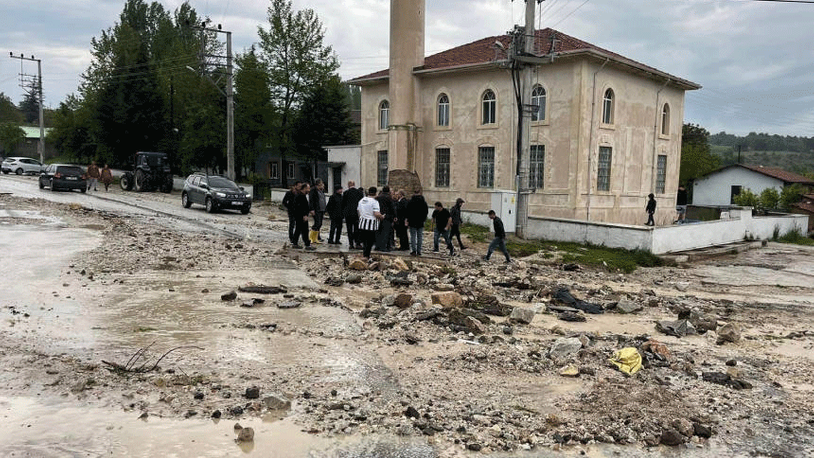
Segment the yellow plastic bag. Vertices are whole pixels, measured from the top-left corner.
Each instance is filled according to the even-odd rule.
[[[642,367],[642,357],[636,348],[628,347],[620,350],[616,351],[610,361],[612,363],[621,371],[626,374],[631,375],[635,374]]]

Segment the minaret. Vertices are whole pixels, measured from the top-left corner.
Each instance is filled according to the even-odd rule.
[[[418,88],[412,68],[423,65],[424,59],[425,0],[390,0],[390,47],[389,92],[390,111],[389,115],[388,154],[389,170],[402,170],[415,171],[420,116]]]

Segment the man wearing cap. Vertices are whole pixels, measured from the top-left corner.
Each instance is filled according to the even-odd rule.
[[[461,240],[460,233],[460,225],[462,224],[461,209],[462,205],[466,202],[462,198],[458,198],[454,206],[450,208],[450,212],[452,223],[450,234],[450,239],[457,238],[458,243],[461,250],[466,249]]]

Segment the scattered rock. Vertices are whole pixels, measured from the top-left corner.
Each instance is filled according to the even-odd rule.
[[[347,267],[348,269],[360,271],[364,271],[368,270],[368,263],[364,259],[358,258],[354,258]]]
[[[232,301],[236,299],[237,295],[236,291],[233,290],[228,293],[221,295],[221,300],[224,301]]]
[[[656,329],[665,334],[678,337],[683,337],[687,335],[696,334],[696,331],[693,325],[686,318],[674,321],[660,321],[656,323]]]
[[[580,370],[577,366],[573,365],[569,365],[564,367],[559,371],[559,375],[569,377],[576,377],[580,374]]]
[[[433,286],[433,290],[440,292],[454,291],[454,285],[453,285],[446,283],[440,283]]]
[[[397,308],[404,309],[410,307],[412,304],[413,295],[405,293],[401,293],[396,296],[393,303]]]
[[[345,281],[350,284],[360,284],[362,281],[362,276],[358,274],[351,274],[346,277]]]
[[[734,379],[728,374],[717,372],[702,372],[702,379],[705,381],[729,387],[736,390],[747,389],[751,389],[752,385],[748,382],[742,380]]]
[[[463,301],[461,297],[458,293],[451,291],[447,292],[438,292],[431,294],[431,300],[433,304],[438,304],[445,308],[461,307],[463,305]]]
[[[420,418],[420,414],[419,413],[414,407],[410,406],[408,406],[404,413],[405,416],[409,418],[416,418],[416,419]]]
[[[515,307],[510,315],[509,320],[512,323],[530,324],[535,316],[535,311],[533,310],[519,307]]]
[[[685,442],[685,438],[683,435],[673,428],[668,428],[663,430],[661,435],[660,442],[661,444],[669,446],[677,446],[682,444]]]
[[[288,301],[286,302],[279,303],[278,302],[277,307],[281,309],[290,309],[297,308],[301,306],[301,302],[297,301]]]
[[[286,397],[280,394],[275,393],[264,398],[263,402],[267,409],[272,410],[286,410],[290,409],[291,405],[291,401]]]
[[[254,438],[254,432],[253,428],[249,427],[245,427],[240,429],[238,433],[237,440],[239,442],[252,442]]]
[[[583,315],[576,312],[566,311],[558,314],[558,319],[568,322],[586,322],[587,318]]]
[[[245,397],[248,399],[258,399],[260,395],[260,391],[259,387],[253,386],[254,387],[247,388],[245,392]]]
[[[550,348],[548,356],[555,361],[560,360],[564,360],[578,353],[582,347],[582,343],[578,338],[574,337],[572,338],[558,338]]]
[[[248,286],[242,286],[237,289],[242,292],[261,294],[283,294],[287,293],[287,288],[280,286],[271,286],[252,285]]]
[[[716,343],[719,345],[729,342],[734,343],[738,342],[741,338],[741,331],[740,326],[734,323],[729,323],[717,329],[718,337]]]
[[[622,299],[617,302],[616,308],[616,312],[624,314],[631,314],[636,313],[640,311],[644,308],[641,304],[635,302],[628,299]]]
[[[411,269],[410,268],[406,262],[401,258],[396,258],[391,261],[390,267],[396,270],[401,271],[408,271]]]

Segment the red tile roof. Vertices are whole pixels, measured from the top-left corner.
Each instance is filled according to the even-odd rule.
[[[790,172],[777,168],[771,168],[758,165],[737,164],[740,166],[767,176],[778,179],[786,183],[797,183],[805,185],[814,186],[814,180],[798,174]]]
[[[700,85],[668,74],[592,44],[583,41],[550,28],[535,30],[535,46],[534,57],[540,57],[547,56],[559,58],[582,54],[590,54],[600,58],[607,58],[616,63],[643,72],[670,79],[672,83],[677,84],[688,90],[699,89]],[[511,43],[511,35],[499,35],[485,38],[432,55],[425,58],[423,66],[414,68],[414,72],[421,73],[430,72],[434,70],[446,70],[488,64],[496,64],[507,59],[507,52]],[[350,83],[361,83],[384,79],[388,77],[390,71],[386,69],[352,79]],[[500,43],[504,49],[499,49],[496,43]]]

